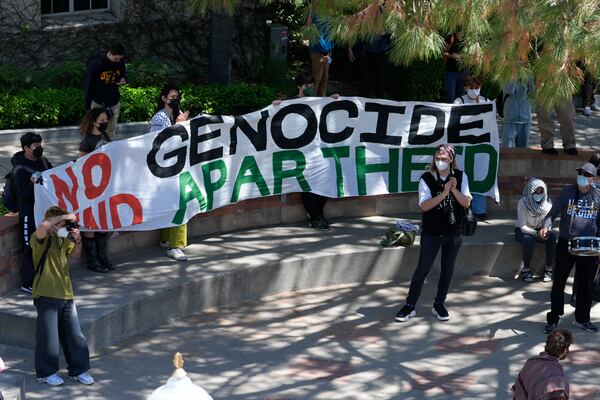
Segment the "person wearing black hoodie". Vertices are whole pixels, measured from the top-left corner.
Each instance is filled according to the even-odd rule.
[[[123,60],[125,50],[124,46],[119,43],[115,43],[110,46],[106,52],[92,56],[88,59],[84,82],[84,89],[86,106],[88,109],[97,108],[106,108],[109,114],[108,128],[107,132],[111,140],[114,140],[118,118],[120,111],[120,97],[119,86],[127,84],[127,77],[126,66]]]
[[[35,178],[32,178],[32,171],[43,171],[52,168],[52,164],[43,156],[42,137],[34,132],[29,132],[22,135],[20,139],[22,150],[14,154],[11,160],[14,173],[14,182],[17,194],[17,205],[19,217],[19,226],[21,229],[21,247],[23,252],[21,259],[21,269],[20,269],[22,284],[21,290],[30,293],[34,278],[33,262],[31,258],[31,253],[26,251],[29,245],[30,238],[36,228],[34,217],[34,184]],[[26,168],[14,168],[18,166],[22,166]]]

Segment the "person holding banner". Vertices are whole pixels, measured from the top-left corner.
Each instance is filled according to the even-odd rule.
[[[88,111],[80,126],[83,137],[79,146],[79,157],[82,157],[92,152],[111,140],[107,132],[108,126],[108,115],[106,109],[101,107],[97,107]],[[111,262],[108,259],[106,254],[107,248],[107,232],[84,232],[82,239],[83,246],[87,261],[87,268],[96,272],[105,273],[115,269]]]
[[[464,87],[466,94],[456,98],[453,104],[476,104],[489,102],[491,101],[480,94],[483,83],[483,78],[479,76],[469,75],[464,78]],[[487,219],[487,196],[473,193],[473,197],[471,207],[473,213],[478,219],[483,220]]]
[[[314,229],[327,231],[330,230],[330,225],[324,215],[324,208],[327,202],[328,198],[315,193],[307,192],[302,192],[301,194],[304,207],[310,218],[309,226]],[[296,94],[287,100],[291,100],[313,95],[314,78],[309,74],[300,74],[295,77],[294,81],[298,91]],[[283,100],[276,100],[271,103],[275,106],[279,106]],[[334,99],[339,99],[339,94],[334,94],[330,97]]]
[[[464,209],[469,207],[472,198],[465,174],[456,168],[455,151],[453,145],[443,144],[436,147],[433,159],[428,171],[422,174],[419,184],[419,206],[423,210],[422,219],[422,231],[418,264],[413,274],[408,295],[405,304],[396,314],[395,321],[404,322],[416,315],[415,307],[420,295],[425,280],[441,247],[442,251],[441,264],[441,273],[438,284],[438,290],[433,304],[432,313],[440,321],[449,321],[449,314],[444,305],[452,278],[456,258],[462,242],[462,224]]]
[[[80,234],[76,222],[76,216],[57,206],[52,206],[45,211],[44,220],[33,234],[31,244],[36,274],[33,286],[33,296],[37,314],[35,342],[35,366],[37,381],[53,386],[63,385],[64,381],[58,374],[60,349],[62,347],[67,365],[69,377],[85,385],[94,384],[94,378],[87,372],[90,368],[89,350],[86,338],[82,333],[74,300],[73,289],[69,273],[68,258],[80,241]]]
[[[544,226],[540,231],[540,235],[546,235],[554,219],[560,214],[559,236],[557,246],[553,285],[551,292],[551,310],[547,314],[547,324],[544,332],[549,333],[558,328],[559,320],[564,313],[564,291],[567,280],[574,265],[576,269],[574,284],[576,290],[575,319],[573,325],[585,331],[597,332],[597,328],[590,320],[590,311],[592,303],[591,286],[596,270],[597,257],[572,254],[570,244],[572,239],[579,237],[596,237],[600,232],[600,191],[592,185],[594,179],[597,175],[597,168],[592,164],[587,162],[577,169],[577,184],[566,186],[554,203],[544,222]]]
[[[177,123],[187,120],[189,113],[188,111],[182,113],[180,110],[180,94],[178,88],[172,84],[165,84],[162,88],[157,101],[157,111],[151,120],[149,132],[160,131]],[[167,249],[167,257],[179,261],[187,261],[187,255],[181,250],[187,246],[187,224],[169,228],[165,228],[161,230],[161,239],[160,246]]]

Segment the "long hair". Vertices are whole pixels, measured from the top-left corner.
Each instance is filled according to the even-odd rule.
[[[93,123],[94,124],[98,118],[102,113],[106,113],[106,108],[96,107],[98,108],[93,108],[87,112],[82,121],[80,127],[82,135],[86,136],[92,133],[94,127]]]
[[[179,94],[179,88],[178,90],[177,86],[172,83],[167,83],[162,87],[159,95],[157,101],[157,106],[156,113],[165,107],[165,103],[162,99],[163,95],[166,99],[171,90],[176,90]]]
[[[428,170],[433,173],[440,174],[435,163],[435,155],[439,153],[447,154],[451,158],[450,165],[450,170],[456,169],[456,156],[455,151],[453,146],[449,144],[441,144],[436,147],[434,155],[431,163],[428,167]]]

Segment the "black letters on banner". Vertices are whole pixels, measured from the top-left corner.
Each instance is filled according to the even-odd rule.
[[[377,112],[378,114],[377,119],[376,132],[372,133],[365,132],[360,135],[360,142],[366,142],[379,143],[396,145],[400,145],[402,141],[401,137],[390,136],[386,135],[387,131],[389,116],[391,114],[404,114],[406,107],[404,106],[393,106],[375,103],[365,103],[365,111],[370,112]]]
[[[464,130],[473,129],[479,129],[483,128],[483,120],[477,120],[469,123],[461,124],[460,120],[462,116],[477,115],[493,111],[493,103],[483,103],[474,105],[466,106],[458,105],[451,108],[448,130],[448,143],[466,143],[471,144],[486,143],[490,142],[490,132],[480,135],[461,135],[460,132]]]
[[[152,148],[147,156],[147,165],[154,176],[161,178],[166,178],[174,176],[180,173],[185,166],[187,150],[185,145],[169,152],[164,154],[164,160],[168,160],[172,158],[177,158],[175,164],[167,167],[163,167],[159,165],[156,159],[157,154],[164,142],[165,142],[172,137],[177,136],[181,137],[182,143],[185,143],[189,138],[187,130],[182,125],[175,125],[165,129],[158,134],[153,141]]]
[[[299,149],[307,145],[313,141],[316,135],[317,124],[317,120],[313,110],[308,105],[299,103],[285,106],[273,116],[271,123],[271,134],[274,141],[280,149]],[[298,114],[307,120],[307,126],[302,135],[292,139],[285,137],[282,128],[282,123],[285,117],[290,114]]]
[[[321,140],[326,143],[336,143],[344,141],[352,135],[354,128],[350,127],[345,128],[339,132],[329,132],[327,126],[327,117],[329,113],[334,111],[343,110],[348,113],[349,118],[356,118],[358,115],[358,108],[354,102],[347,100],[338,100],[340,101],[331,102],[324,106],[321,112],[319,128]]]
[[[409,135],[409,144],[418,145],[425,145],[433,143],[442,138],[444,134],[445,122],[445,113],[440,108],[424,105],[415,105],[412,114]],[[418,135],[419,125],[423,115],[435,117],[436,121],[435,127],[432,135],[426,135],[424,134]]]
[[[248,123],[243,116],[236,116],[234,125],[230,128],[230,143],[229,154],[233,156],[236,152],[237,146],[237,132],[238,128],[246,135],[253,145],[257,152],[264,151],[266,148],[267,141],[266,130],[266,120],[268,119],[269,115],[268,111],[261,111],[261,117],[258,123],[257,130],[254,130]]]
[[[198,145],[201,143],[222,135],[220,129],[199,135],[198,132],[199,128],[206,125],[222,123],[223,121],[222,116],[207,116],[209,117],[202,116],[202,117],[191,119],[190,124],[191,137],[190,140],[190,165],[192,166],[200,163],[224,157],[223,156],[223,148],[220,147],[201,152],[198,152]]]

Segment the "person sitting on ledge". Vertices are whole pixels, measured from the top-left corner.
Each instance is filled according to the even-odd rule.
[[[548,196],[546,184],[540,179],[533,177],[528,182],[523,191],[523,196],[519,201],[517,207],[517,223],[515,229],[515,237],[517,241],[523,245],[523,267],[521,271],[521,277],[525,282],[530,283],[534,281],[531,267],[531,263],[535,249],[535,243],[545,243],[546,255],[546,264],[542,282],[550,282],[552,278],[555,256],[556,240],[556,236],[551,230],[547,231],[545,236],[541,236],[541,230],[545,219],[552,206]]]

